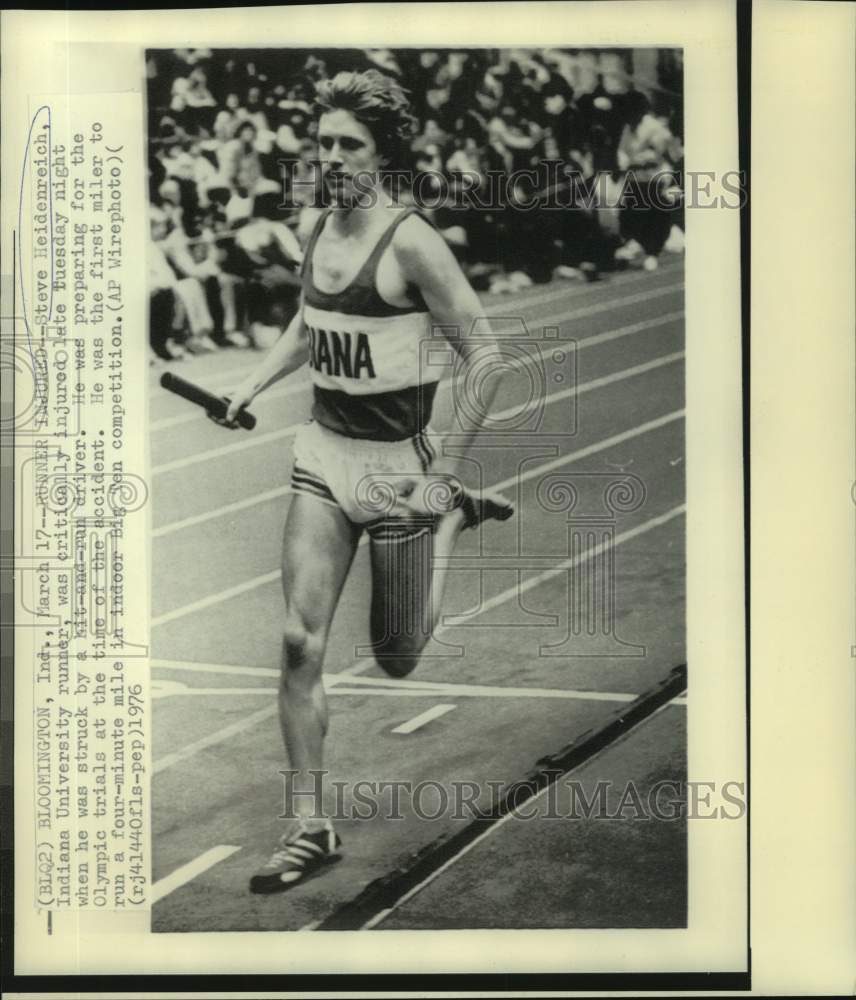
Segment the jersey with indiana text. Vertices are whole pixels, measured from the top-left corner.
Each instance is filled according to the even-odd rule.
[[[314,388],[313,418],[321,425],[351,438],[397,441],[417,435],[428,423],[439,376],[425,366],[425,344],[431,333],[430,314],[417,289],[411,293],[415,306],[398,307],[383,301],[376,288],[377,267],[399,224],[414,212],[411,208],[400,213],[385,231],[350,284],[337,293],[324,293],[314,285],[312,259],[315,245],[329,215],[329,208],[319,218],[306,249],[303,266],[303,318],[309,341],[311,376]]]

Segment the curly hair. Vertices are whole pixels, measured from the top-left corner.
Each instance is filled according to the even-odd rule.
[[[317,82],[313,110],[317,116],[336,110],[348,111],[369,130],[380,154],[394,161],[409,150],[409,141],[415,133],[417,122],[411,111],[407,92],[395,79],[371,68],[363,72],[343,71],[328,79]]]

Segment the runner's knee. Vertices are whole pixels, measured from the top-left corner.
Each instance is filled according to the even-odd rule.
[[[289,610],[286,615],[283,631],[284,661],[286,666],[296,668],[305,665],[320,665],[324,647],[324,638],[321,630],[311,625],[303,614],[298,611]]]

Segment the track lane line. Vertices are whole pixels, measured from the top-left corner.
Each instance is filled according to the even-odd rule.
[[[218,673],[237,675],[267,677],[279,677],[280,673],[278,668],[219,664],[200,663],[192,661],[178,661],[152,658],[149,662],[152,668],[179,670],[191,672]]]
[[[152,767],[152,773],[157,774],[178,763],[188,759],[201,751],[224,741],[252,726],[259,725],[278,712],[278,706],[273,704],[255,712],[210,735],[194,741],[186,746],[153,762]]]
[[[392,729],[391,732],[397,734],[411,734],[434,720],[458,708],[453,704],[436,704],[431,708]]]
[[[152,886],[150,900],[151,904],[155,904],[169,894],[192,880],[205,871],[241,850],[241,846],[227,845],[219,845],[206,851],[191,861],[181,866],[169,875],[155,882]]]
[[[278,713],[278,704],[273,704],[231,724],[223,729],[193,742],[185,747],[163,757],[153,763],[152,772],[157,773],[185,760],[199,752],[216,745],[248,729],[264,722],[272,716]],[[335,674],[324,675],[325,690],[329,691],[342,681],[351,680],[355,668],[360,668],[361,664],[354,664],[350,671],[345,670]],[[254,668],[259,670],[264,668]]]
[[[172,522],[155,529],[150,533],[152,538],[163,537],[184,529],[258,505],[286,496],[290,490],[289,486],[273,488],[263,492],[202,513],[184,518],[178,521]]]
[[[590,690],[522,687],[502,685],[497,686],[466,684],[445,681],[411,680],[388,677],[356,677],[346,669],[336,674],[323,674],[323,681],[333,694],[359,694],[389,691],[403,696],[492,697],[504,697],[607,701],[631,701],[638,696],[634,693]],[[189,672],[227,674],[233,676],[258,676],[279,678],[280,670],[276,668],[199,663],[184,661],[150,660],[150,667]],[[257,692],[272,693],[277,689],[260,687],[241,689],[191,689],[190,693],[196,690],[213,691],[236,691],[247,694]],[[686,698],[675,698],[673,704],[686,704]],[[333,685],[330,679],[341,676],[342,680]],[[349,688],[340,686],[346,681],[354,686]]]
[[[483,697],[509,697],[584,700],[631,701],[638,696],[634,693],[558,688],[539,688],[502,685],[479,685],[445,681],[415,680],[387,677],[367,677],[355,676],[347,668],[339,673],[323,675],[325,687],[332,688],[334,694],[389,690],[414,696]],[[280,674],[279,668],[259,667],[247,667],[239,665],[209,664],[181,661],[150,660],[150,666],[156,669],[165,669],[195,673],[216,673],[234,676],[254,676],[278,678]],[[260,688],[240,689],[244,692],[263,691],[269,693],[276,689]],[[333,677],[342,678],[335,687],[330,683]],[[340,685],[347,681],[353,688],[343,689]]]
[[[488,698],[510,698],[533,697],[557,700],[568,700],[628,702],[633,700],[638,696],[632,693],[541,689],[491,688],[462,685],[456,690],[453,685],[446,689],[436,690],[417,686],[411,689],[398,689],[381,685],[377,688],[360,686],[346,687],[340,684],[327,691],[330,696],[358,696],[414,698],[425,697],[436,698],[438,694],[453,697]],[[277,694],[278,688],[273,687],[225,688],[208,688],[184,686],[180,689],[158,691],[158,681],[154,681],[153,697],[160,699],[168,697],[205,697],[269,695]]]

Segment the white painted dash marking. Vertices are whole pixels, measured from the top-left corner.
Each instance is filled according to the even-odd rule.
[[[440,717],[455,709],[457,706],[453,704],[438,704],[391,730],[393,733],[408,734],[413,732],[435,719]]]
[[[151,894],[151,902],[155,903],[215,865],[242,849],[238,846],[230,845],[218,845],[206,851],[188,863],[181,866],[170,874],[154,883]]]
[[[152,768],[153,773],[158,773],[188,758],[205,749],[218,744],[247,729],[256,727],[278,712],[278,706],[274,703],[219,730],[155,761]]]

